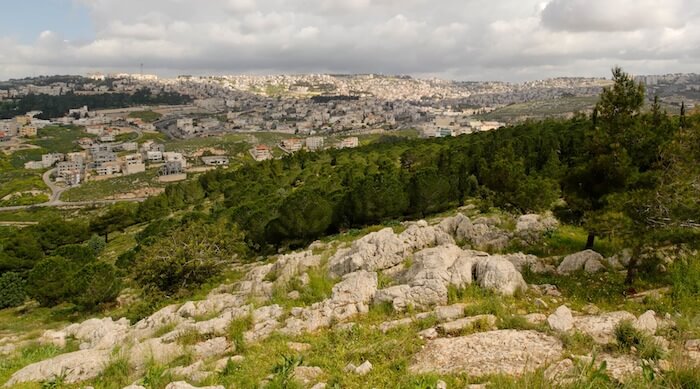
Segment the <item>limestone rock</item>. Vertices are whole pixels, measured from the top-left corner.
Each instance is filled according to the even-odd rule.
[[[354,373],[363,376],[369,374],[373,368],[373,366],[369,361],[365,361],[365,362],[355,368]]]
[[[642,374],[642,366],[641,361],[635,359],[627,355],[616,356],[608,355],[603,355],[598,358],[602,363],[603,360],[606,364],[608,375],[615,380],[622,383],[626,382],[631,378]]]
[[[323,375],[323,370],[319,367],[297,366],[294,370],[294,379],[303,385],[308,386],[318,381],[319,377]]]
[[[649,335],[653,335],[656,333],[658,325],[656,318],[656,314],[653,310],[648,310],[634,321],[633,325],[636,329]]]
[[[547,322],[547,316],[543,314],[539,313],[531,313],[533,314],[528,314],[524,316],[524,318],[529,324],[538,325]]]
[[[176,367],[169,370],[169,372],[178,377],[183,377],[189,380],[196,381],[202,381],[209,377],[213,373],[204,371],[204,362],[200,360],[190,365],[183,367]]]
[[[533,243],[540,239],[542,235],[557,228],[559,224],[557,220],[549,213],[543,216],[536,214],[521,215],[518,219],[516,225],[516,236],[524,240],[529,243]]]
[[[71,336],[77,339],[81,342],[80,347],[82,349],[98,348],[103,349],[110,349],[124,341],[130,328],[128,319],[123,318],[115,322],[109,317],[102,319],[90,319],[78,324],[73,324],[65,328],[63,331],[66,335]]]
[[[138,370],[142,369],[146,366],[148,362],[152,360],[160,364],[167,364],[179,357],[185,354],[185,349],[180,345],[174,342],[170,343],[166,343],[160,338],[153,338],[135,344],[128,352],[128,358],[132,366]]]
[[[25,382],[39,382],[48,380],[60,376],[64,377],[64,382],[71,384],[92,379],[100,375],[104,370],[110,359],[111,354],[111,350],[98,349],[82,350],[70,353],[59,355],[55,357],[29,365],[14,373],[4,386],[11,386]]]
[[[182,305],[177,311],[179,315],[185,318],[217,314],[228,308],[239,307],[245,304],[246,299],[243,295],[225,294],[210,294],[205,300],[199,301],[190,301]]]
[[[346,250],[340,250],[329,260],[329,267],[331,274],[340,276],[360,270],[376,271],[390,268],[403,262],[404,258],[410,251],[401,238],[395,234],[391,228],[386,228],[377,232],[371,233],[353,242],[350,248]]]
[[[392,321],[385,322],[380,324],[379,328],[382,333],[386,333],[391,330],[395,328],[412,325],[410,324],[414,323],[412,318],[403,318],[405,319],[400,319]]]
[[[177,382],[173,382],[169,384],[164,388],[167,389],[225,389],[225,387],[223,386],[217,386],[197,387],[193,386],[183,381],[179,381]]]
[[[259,341],[268,337],[277,329],[282,325],[278,320],[284,313],[283,308],[276,304],[275,305],[267,306],[256,309],[252,314],[253,323],[253,327],[251,330],[244,332],[244,339],[248,342],[254,342]]]
[[[554,383],[561,384],[569,382],[576,370],[575,364],[571,359],[567,358],[552,365],[547,368],[544,373],[544,376],[546,380]]]
[[[497,320],[496,316],[490,315],[477,315],[479,316],[467,317],[444,323],[437,326],[438,333],[448,334],[446,335],[458,334],[464,330],[469,329],[489,330],[495,327]]]
[[[165,307],[148,317],[143,319],[135,324],[132,331],[136,339],[144,339],[152,337],[159,329],[165,326],[182,323],[185,319],[177,313],[179,306],[174,304]]]
[[[437,338],[439,337],[439,333],[437,332],[436,328],[429,328],[427,329],[419,332],[418,334],[420,338],[428,340],[432,340]]]
[[[66,345],[66,339],[67,335],[65,331],[46,330],[39,339],[39,342],[43,344],[48,344],[53,345],[59,348],[64,348]]]
[[[315,304],[306,308],[292,308],[291,317],[287,319],[281,331],[287,334],[297,335],[306,332],[314,331],[320,328],[330,327],[332,321],[344,321],[358,314],[369,312],[369,305],[377,292],[378,278],[375,272],[359,271],[345,275],[344,279],[333,287],[331,298]]]
[[[235,346],[229,343],[225,337],[219,337],[204,341],[199,343],[194,346],[194,353],[195,357],[205,359],[210,357],[219,356],[229,352],[235,351]]]
[[[416,355],[415,362],[408,368],[411,372],[420,374],[425,373],[449,374],[456,373],[466,373],[474,377],[496,374],[518,375],[532,371],[560,358],[563,352],[563,347],[560,341],[553,337],[534,331],[499,330],[473,334],[465,337],[449,338],[441,338],[429,341],[425,347]]]
[[[574,322],[572,313],[569,308],[564,305],[562,305],[552,314],[547,318],[547,322],[550,328],[555,331],[564,332],[568,331],[573,328]]]
[[[589,272],[598,271],[602,266],[601,262],[603,259],[602,255],[592,250],[586,250],[566,256],[557,268],[557,272],[561,274],[568,274],[583,269]],[[590,260],[591,264],[587,265]]]
[[[621,321],[633,321],[637,318],[630,313],[623,311],[618,311],[616,312],[610,312],[595,316],[585,316],[577,317],[574,324],[575,328],[580,331],[591,336],[596,343],[601,344],[607,344],[615,342],[614,329]]]
[[[527,290],[527,286],[520,272],[517,271],[511,262],[501,256],[491,256],[479,260],[476,264],[476,268],[475,272],[478,283],[481,287],[494,290],[503,295],[512,295],[519,290]]]

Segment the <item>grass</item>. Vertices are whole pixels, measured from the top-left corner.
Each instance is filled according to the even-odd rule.
[[[660,347],[656,343],[652,337],[643,333],[635,328],[631,321],[621,321],[615,328],[614,334],[620,349],[625,352],[630,352],[633,347],[638,351],[640,358],[647,360],[657,360],[662,358],[664,354]]]
[[[581,251],[585,248],[588,233],[583,228],[569,225],[563,225],[544,237],[542,241],[534,245],[514,246],[510,247],[508,251],[519,251],[541,257],[558,256],[563,256]],[[594,250],[607,257],[617,254],[622,248],[618,242],[611,239],[597,237],[595,243]]]
[[[141,111],[131,112],[129,115],[130,118],[134,118],[141,119],[143,122],[150,123],[154,122],[160,119],[163,115],[159,113],[155,112],[151,110],[144,110],[146,111]]]
[[[74,126],[48,126],[38,130],[38,138],[30,142],[45,150],[48,153],[67,153],[81,150],[77,143],[80,138],[89,137],[95,137],[86,133],[82,127]]]
[[[42,171],[32,170],[25,170],[23,167],[25,161],[37,159],[41,160],[41,150],[26,150],[14,153],[11,157],[0,154],[0,199],[13,194],[20,194],[31,191],[37,191],[48,192],[49,191],[42,179]],[[31,205],[47,201],[48,195],[31,195],[27,193],[21,196],[6,200],[0,200],[0,206]]]
[[[109,362],[100,376],[96,381],[94,387],[101,389],[119,389],[130,385],[133,381],[132,379],[135,372],[130,364],[128,359],[117,352]]]
[[[540,118],[545,118],[557,116],[565,116],[577,112],[582,112],[593,108],[598,100],[598,96],[586,96],[582,97],[564,97],[555,99],[531,101],[523,103],[513,104],[500,108],[488,113],[477,116],[482,120],[506,122],[522,121],[527,119]]]
[[[163,188],[165,185],[157,181],[157,169],[149,169],[146,172],[99,181],[90,181],[85,183],[78,187],[69,189],[63,193],[60,200],[73,202],[78,201],[85,201],[107,199],[112,198],[118,195],[133,192],[137,190],[149,188]]]
[[[0,383],[5,383],[11,376],[15,372],[33,363],[48,359],[67,352],[76,351],[71,347],[73,346],[62,349],[52,345],[31,345],[24,348],[14,355],[0,359]]]

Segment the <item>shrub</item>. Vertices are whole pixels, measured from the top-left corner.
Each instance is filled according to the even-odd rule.
[[[116,274],[116,269],[111,264],[95,262],[86,265],[72,276],[72,281],[73,289],[69,299],[73,303],[84,308],[91,309],[102,303],[114,301],[118,294],[121,288],[121,284]]]
[[[185,291],[206,281],[219,272],[224,265],[232,263],[245,250],[245,246],[242,242],[242,236],[235,227],[220,222],[213,224],[200,224],[194,223],[188,224],[174,231],[167,236],[142,249],[136,256],[136,260],[133,269],[135,280],[144,287],[151,288],[156,288],[166,293],[174,293]]]
[[[660,348],[656,343],[653,338],[643,333],[635,328],[634,327],[631,321],[621,321],[615,328],[615,337],[620,348],[624,350],[629,350],[633,347],[639,351],[640,356],[644,359],[658,360],[664,355]]]
[[[8,272],[0,275],[0,309],[19,306],[26,300],[25,281],[18,273]]]
[[[62,257],[70,261],[75,267],[79,267],[88,263],[92,262],[96,260],[96,255],[94,251],[90,247],[82,245],[72,244],[59,247],[53,253],[54,256]]]
[[[94,234],[87,243],[87,245],[93,252],[95,256],[99,255],[106,247],[106,244],[102,238],[95,234]]]
[[[70,262],[62,257],[49,257],[38,263],[29,273],[27,284],[27,289],[29,296],[37,300],[41,305],[48,306],[52,306],[63,301],[70,291],[70,285],[69,281],[72,274],[72,268]]]

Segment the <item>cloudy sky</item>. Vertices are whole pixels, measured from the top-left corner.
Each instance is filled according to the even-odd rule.
[[[518,81],[558,76],[607,76],[611,66],[616,64],[635,74],[651,74],[700,71],[700,2],[696,0],[20,0],[3,0],[3,10],[0,14],[0,79],[47,74],[83,74],[89,72],[139,72],[139,64],[144,63],[144,72],[168,76],[182,74],[357,73],[409,74],[421,77],[437,77],[462,80],[495,80]]]

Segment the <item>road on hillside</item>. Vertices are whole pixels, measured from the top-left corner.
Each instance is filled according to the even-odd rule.
[[[98,200],[74,202],[62,202],[64,201],[49,202],[38,204],[23,206],[0,207],[0,212],[11,211],[24,210],[39,207],[64,207],[68,208],[73,207],[83,208],[98,205],[108,205],[123,202],[142,202],[146,200],[146,198],[133,198],[129,199],[105,200]]]

